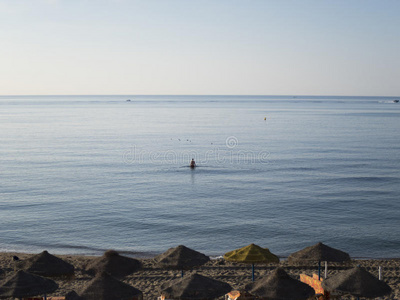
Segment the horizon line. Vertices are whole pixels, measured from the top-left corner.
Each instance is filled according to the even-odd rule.
[[[368,97],[372,98],[377,97],[400,97],[400,96],[388,95],[375,95],[371,96],[363,95],[346,95],[334,94],[330,95],[326,94],[0,94],[0,97],[6,97],[10,96],[13,97],[38,96],[42,96],[46,97],[57,96],[196,96],[200,97],[205,96],[233,96],[237,97],[250,96],[254,97],[271,96],[304,97],[310,97],[308,96],[315,97]]]

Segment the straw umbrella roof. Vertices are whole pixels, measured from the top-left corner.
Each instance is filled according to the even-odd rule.
[[[253,295],[270,300],[304,300],[315,294],[315,290],[306,284],[289,276],[282,268],[277,268],[269,275],[261,279],[249,284],[245,286],[245,289]]]
[[[72,291],[68,292],[65,296],[65,300],[83,300],[83,298],[78,295],[75,291]]]
[[[288,258],[288,262],[291,263],[305,261],[322,261],[337,262],[341,262],[350,261],[350,257],[348,253],[342,251],[328,246],[320,242],[312,246],[307,247],[290,255]]]
[[[322,287],[329,291],[336,291],[344,293],[354,295],[352,296],[371,298],[380,297],[391,293],[391,287],[384,282],[380,280],[367,271],[361,267],[357,267],[341,272],[327,279],[322,282]]]
[[[193,267],[202,265],[208,262],[210,259],[209,257],[201,253],[186,247],[183,245],[176,246],[178,247],[168,249],[167,251],[159,255],[154,258],[158,266],[167,268],[182,269],[189,269]]]
[[[228,252],[223,256],[225,260],[238,262],[249,263],[279,263],[279,258],[275,255],[270,252],[269,249],[260,247],[260,246],[253,244],[244,247]]]
[[[182,278],[174,280],[161,286],[161,294],[167,299],[213,299],[224,295],[232,290],[232,287],[227,283],[197,274],[193,274],[189,276],[185,276]]]
[[[113,250],[107,250],[103,256],[96,259],[90,264],[86,268],[89,273],[96,274],[103,271],[108,273],[113,276],[118,277],[123,277],[128,275],[140,269],[142,265],[140,261],[136,259],[123,256],[119,255],[119,253]]]
[[[65,276],[65,275],[69,276],[74,274],[74,266],[55,256],[48,253],[47,251],[44,251],[39,254],[33,256],[17,264],[17,267],[26,271],[30,273],[42,276],[49,277]]]
[[[102,272],[89,282],[87,286],[80,292],[78,294],[82,299],[87,300],[123,300],[128,299],[130,300],[135,297],[142,295],[141,291],[119,280],[104,272]]]
[[[20,270],[4,280],[0,288],[0,298],[18,298],[34,296],[50,293],[56,290],[58,286],[53,280],[45,278],[32,274],[26,272],[22,270]]]

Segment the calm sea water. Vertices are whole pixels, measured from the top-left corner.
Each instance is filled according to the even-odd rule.
[[[233,96],[1,96],[0,104],[0,251],[38,252],[46,249],[53,253],[74,254],[100,254],[108,248],[140,256],[149,256],[181,244],[211,255],[217,255],[253,243],[269,248],[274,253],[284,256],[320,241],[348,252],[354,257],[400,257],[400,104],[393,103],[394,98],[372,97]],[[195,158],[199,167],[193,170],[187,167],[191,158]]]

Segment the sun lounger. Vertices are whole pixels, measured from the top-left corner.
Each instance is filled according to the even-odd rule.
[[[23,300],[44,300],[44,297],[30,297],[28,298],[23,298]],[[65,297],[46,297],[47,300],[65,300]]]
[[[330,295],[329,292],[328,292],[323,289],[321,284],[323,279],[321,277],[320,281],[317,274],[313,274],[313,276],[311,277],[305,274],[300,274],[300,281],[305,283],[312,287],[315,290],[316,298],[320,300],[328,300],[330,299]]]
[[[235,290],[225,295],[225,300],[252,300],[256,298],[252,295],[244,291]]]

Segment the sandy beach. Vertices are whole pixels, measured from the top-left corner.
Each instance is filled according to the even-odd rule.
[[[123,281],[135,287],[143,292],[144,299],[156,299],[158,292],[160,286],[164,283],[181,276],[180,271],[163,269],[156,266],[152,259],[141,259],[143,265],[143,269],[124,278]],[[328,265],[328,276],[335,274],[338,272],[358,265],[366,268],[366,270],[378,277],[378,269],[381,265],[383,278],[391,287],[393,291],[391,295],[380,299],[400,299],[400,259],[375,259],[373,260],[353,260],[349,263],[342,264],[332,263]],[[186,271],[185,274],[196,272],[203,275],[229,283],[235,289],[239,289],[243,286],[251,281],[251,266],[249,265],[228,262],[221,259],[214,259],[203,266],[191,271]],[[54,280],[59,284],[59,290],[48,296],[63,296],[72,290],[77,291],[81,290],[93,277],[85,271],[87,265],[97,257],[91,256],[65,255],[56,255],[75,266],[75,278],[67,280],[59,279]],[[14,265],[13,256],[17,256],[22,260],[28,258],[35,254],[15,253],[0,253],[0,279],[2,280],[14,271]],[[299,279],[299,275],[303,273],[309,275],[317,272],[317,264],[299,265],[290,264],[282,258],[279,266],[284,268],[292,277]],[[276,268],[276,265],[260,265],[256,265],[255,273],[256,279],[268,274],[272,270]]]

